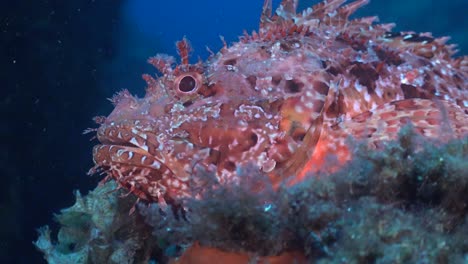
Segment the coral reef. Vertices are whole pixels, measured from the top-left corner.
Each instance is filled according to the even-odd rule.
[[[50,263],[63,263],[65,258],[82,261],[73,263],[148,263],[152,260],[162,264],[183,254],[184,250],[193,244],[213,247],[224,251],[249,253],[252,258],[297,251],[304,253],[308,260],[317,263],[465,263],[468,259],[468,195],[468,163],[468,138],[456,139],[443,144],[420,137],[408,127],[401,131],[397,141],[388,142],[381,151],[369,150],[366,144],[352,142],[354,157],[345,167],[330,175],[320,172],[293,186],[283,185],[276,191],[259,171],[252,167],[245,167],[238,170],[241,180],[238,185],[229,187],[216,184],[209,173],[199,173],[209,187],[204,195],[206,199],[187,198],[182,205],[186,208],[165,207],[157,204],[138,203],[136,213],[128,215],[134,200],[131,196],[119,200],[117,192],[107,193],[116,186],[103,185],[84,198],[77,194],[77,203],[72,207],[63,211],[57,218],[62,227],[58,236],[58,243],[51,243],[48,229],[43,229],[36,246],[43,251]]]
[[[115,182],[110,182],[99,186],[83,198],[78,190],[76,194],[76,202],[72,207],[62,210],[56,218],[61,227],[57,235],[57,242],[52,242],[51,232],[47,226],[39,229],[40,237],[34,244],[37,248],[43,252],[48,263],[126,263],[147,263],[151,253],[154,249],[155,239],[151,237],[151,232],[143,222],[139,214],[128,214],[136,200],[133,196],[121,197],[122,193],[115,190],[116,186]]]

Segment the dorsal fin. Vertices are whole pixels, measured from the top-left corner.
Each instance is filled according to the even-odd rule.
[[[330,26],[335,26],[338,31],[348,29],[346,25],[353,24],[355,30],[362,26],[369,26],[376,20],[376,17],[370,17],[366,19],[348,20],[350,15],[354,13],[358,8],[370,2],[367,0],[356,0],[346,5],[342,5],[348,0],[326,0],[313,6],[298,14],[297,12],[298,4],[298,0],[282,0],[280,6],[276,9],[274,14],[272,14],[272,0],[264,0],[261,18],[260,19],[260,27],[258,34],[252,33],[252,36],[245,34],[240,41],[257,40],[258,36],[262,39],[271,40],[279,37],[283,37],[289,34],[297,34],[306,35],[311,29],[319,26],[320,24]]]
[[[312,6],[312,11],[308,16],[308,18],[314,19],[313,18],[322,20],[325,16],[326,15],[338,9],[339,5],[340,6],[347,1],[345,0],[333,0],[329,1],[324,1]]]
[[[265,0],[263,6],[262,12],[260,20],[260,28],[259,32],[266,32],[272,24],[277,24],[284,20],[288,20],[292,18],[296,15],[296,12],[298,4],[298,0],[283,0],[279,6],[276,10],[274,15],[272,16],[272,0]]]
[[[175,58],[171,56],[164,54],[157,54],[157,55],[148,59],[148,63],[149,63],[154,66],[157,70],[163,74],[170,74],[171,71],[172,73],[172,65],[175,64]]]
[[[177,49],[180,57],[181,59],[181,65],[185,65],[185,66],[189,64],[189,56],[192,49],[190,44],[186,38],[187,37],[182,37],[184,38],[180,41],[176,42]]]
[[[369,0],[358,0],[341,7],[338,9],[338,13],[341,17],[346,19],[347,20],[351,14],[352,14],[361,7],[369,3]]]
[[[262,13],[260,19],[260,31],[265,30],[268,24],[271,23],[272,7],[272,0],[264,0],[263,8],[262,9]]]
[[[291,16],[296,14],[296,12],[298,4],[298,0],[282,0],[282,1],[279,7],[277,8],[276,13],[279,15],[278,13],[283,13],[287,14]]]

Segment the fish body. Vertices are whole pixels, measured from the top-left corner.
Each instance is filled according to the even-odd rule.
[[[144,74],[147,85],[145,98],[137,98],[124,91],[112,98],[115,108],[109,116],[100,119],[97,137],[100,142],[93,150],[95,169],[103,169],[108,176],[144,200],[161,203],[195,195],[191,190],[194,173],[199,170],[212,171],[221,184],[237,184],[239,175],[239,169],[253,164],[276,184],[288,178],[298,182],[309,172],[320,169],[327,155],[336,155],[338,165],[352,158],[346,142],[348,137],[366,139],[370,146],[378,148],[380,143],[396,138],[399,130],[407,123],[412,123],[416,132],[431,138],[441,137],[443,130],[449,131],[450,137],[462,137],[468,134],[467,105],[468,57],[453,58],[454,47],[445,43],[447,38],[433,38],[429,33],[391,32],[393,24],[375,24],[376,17],[349,19],[350,14],[369,1],[360,0],[344,5],[344,0],[324,1],[297,14],[297,0],[284,0],[273,15],[271,0],[265,0],[258,32],[246,33],[237,42],[224,47],[205,62],[189,63],[190,46],[186,38],[177,43],[180,59],[179,64],[174,57],[160,54],[148,60],[163,76],[156,78]]]

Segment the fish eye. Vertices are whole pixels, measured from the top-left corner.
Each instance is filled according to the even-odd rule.
[[[195,77],[191,75],[184,75],[176,84],[176,88],[177,86],[178,91],[185,93],[189,93],[195,91],[198,87],[199,86],[196,77]]]

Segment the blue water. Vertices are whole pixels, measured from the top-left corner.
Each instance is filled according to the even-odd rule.
[[[122,6],[121,13],[120,35],[117,39],[117,56],[109,67],[109,77],[104,79],[107,87],[126,88],[138,95],[142,95],[144,83],[140,79],[141,72],[153,72],[153,69],[145,64],[147,58],[158,53],[166,53],[177,57],[175,42],[186,36],[193,48],[191,61],[196,62],[198,58],[206,59],[209,54],[207,47],[216,53],[221,47],[220,35],[229,43],[236,41],[245,29],[249,32],[258,28],[259,18],[264,0],[212,1],[208,0],[194,1],[189,0],[169,1],[141,0],[126,0]],[[467,37],[463,30],[467,25],[467,19],[462,10],[468,10],[468,0],[451,0],[450,3],[430,1],[412,1],[396,0],[391,2],[374,0],[369,4],[360,9],[354,17],[378,15],[381,22],[389,23],[394,21],[397,25],[396,30],[423,32],[431,31],[437,37],[449,35],[453,37],[454,42],[459,42],[461,50],[466,54],[468,43]],[[310,6],[320,1],[306,0],[299,3],[300,10]],[[273,11],[279,4],[281,0],[273,0]]]
[[[132,48],[132,53],[140,54],[140,51],[149,51],[148,42],[158,41],[161,45],[159,51],[172,54],[176,52],[173,43],[185,36],[190,40],[194,48],[194,55],[206,57],[206,45],[215,51],[220,48],[219,36],[223,35],[227,41],[235,41],[244,29],[249,31],[257,29],[263,0],[214,1],[210,0],[193,1],[189,0],[169,1],[141,0],[128,0],[123,6],[122,10],[123,28],[128,35],[123,35],[121,41],[123,48]],[[432,1],[404,1],[398,0],[390,2],[375,0],[360,10],[357,14],[364,16],[378,15],[383,22],[396,22],[400,30],[432,31],[436,30],[439,36],[451,33],[440,30],[443,28],[448,29],[453,23],[453,27],[467,26],[467,19],[459,9],[460,15],[453,13],[457,7],[468,9],[468,2],[464,0],[451,0],[449,4]],[[318,1],[300,1],[300,8],[307,7]],[[275,9],[281,1],[276,0],[272,2]],[[434,21],[439,15],[447,15],[443,19]]]
[[[243,29],[250,31],[257,27],[262,6],[261,1],[210,1],[206,0],[198,1],[165,1],[143,0],[130,0],[123,7],[123,16],[124,24],[123,26],[128,33],[133,35],[134,39],[124,37],[128,42],[124,40],[123,45],[127,47],[131,46],[147,50],[147,45],[140,40],[156,40],[161,42],[160,51],[167,53],[175,53],[174,43],[185,35],[190,40],[194,50],[195,57],[199,55],[203,57],[207,56],[206,45],[215,51],[221,47],[220,35],[224,36],[227,41],[234,41],[241,34]]]
[[[250,32],[257,29],[263,1],[211,1],[207,0],[197,1],[165,1],[143,0],[127,0],[122,7],[121,34],[118,39],[118,54],[110,67],[110,75],[105,84],[114,84],[118,88],[126,88],[135,94],[142,95],[142,88],[144,84],[139,77],[142,71],[155,72],[145,64],[148,57],[153,56],[158,53],[166,53],[177,57],[175,43],[185,36],[189,41],[193,49],[191,62],[196,62],[198,58],[205,59],[209,56],[208,48],[216,53],[222,46],[221,35],[229,43],[238,40],[238,36],[242,35],[244,30]],[[140,70],[128,73],[128,68]],[[120,75],[118,79],[114,79],[114,74]],[[274,4],[278,5],[280,1],[276,0]]]

